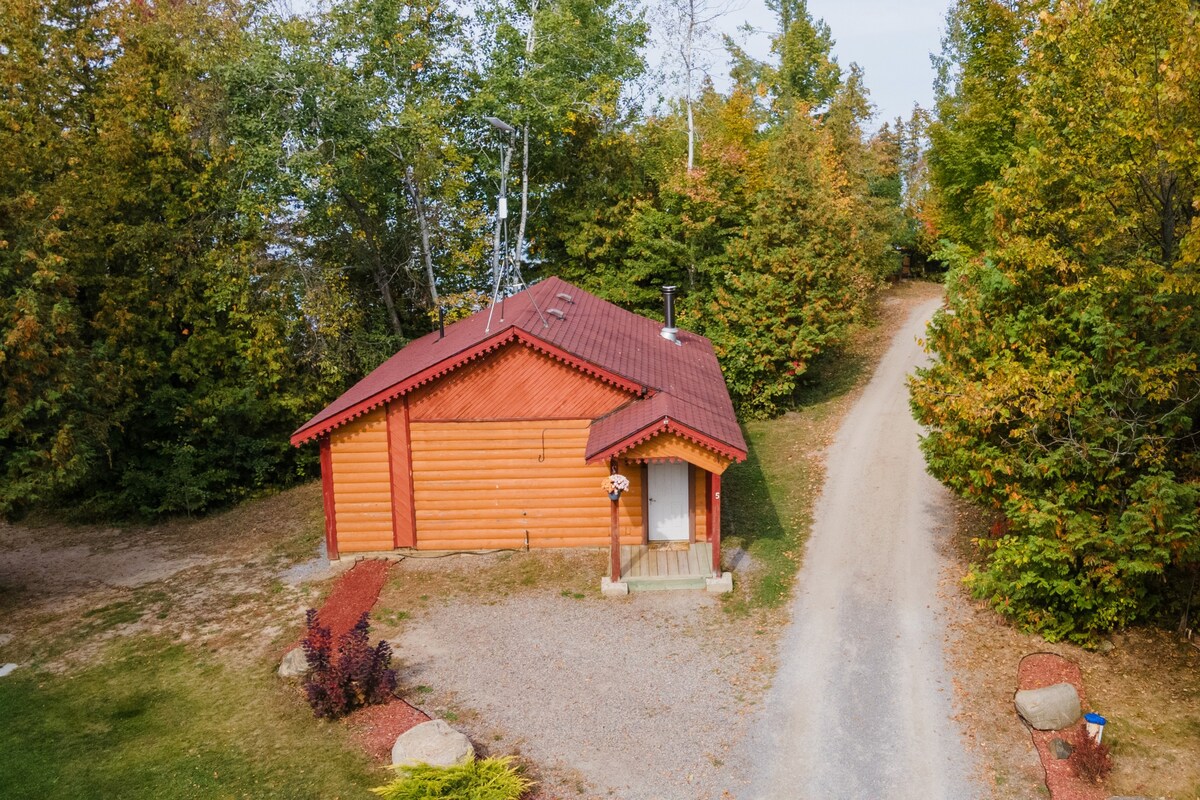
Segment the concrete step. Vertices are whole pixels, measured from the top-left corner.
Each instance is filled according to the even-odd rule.
[[[706,589],[705,575],[695,575],[693,576],[644,577],[625,577],[621,579],[628,584],[630,591],[646,591],[684,589]]]

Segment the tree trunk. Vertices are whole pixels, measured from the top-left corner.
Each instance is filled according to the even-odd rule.
[[[398,336],[404,336],[403,329],[390,289],[390,279],[383,255],[378,245],[375,222],[357,198],[343,191],[340,195],[354,213],[363,231],[367,234],[366,239],[369,244],[372,275],[382,298],[394,333]]]
[[[529,132],[530,126],[527,115],[521,127],[522,133],[521,199],[521,206],[515,252],[515,260],[518,268],[523,261],[525,236],[528,212],[529,172]],[[526,68],[533,55],[536,45],[536,17],[539,4],[538,0],[532,0],[530,12],[530,26],[527,35],[525,52],[526,58]]]
[[[433,307],[437,308],[439,304],[439,297],[437,289],[433,265],[428,221],[421,192],[414,176],[413,170],[410,165],[405,172],[405,179],[406,187],[412,201],[417,218],[420,236],[420,244]]]
[[[528,208],[528,194],[529,172],[528,168],[529,158],[529,125],[527,121],[522,127],[523,150],[522,155],[521,200],[520,215],[515,253],[515,262],[519,267],[523,261],[524,245]]]
[[[692,172],[694,168],[694,145],[695,137],[693,111],[693,104],[690,95],[690,89],[687,101],[688,148],[687,155],[687,172]]]
[[[373,275],[376,283],[385,305],[394,333],[398,336],[403,336],[403,329],[390,289],[390,283],[385,266],[380,260],[376,259]]]
[[[694,167],[694,152],[695,134],[693,105],[694,42],[697,22],[696,15],[697,14],[695,0],[689,0],[688,10],[689,14],[684,46],[685,88],[685,96],[687,117],[688,135],[687,172],[692,172]]]
[[[1160,244],[1163,262],[1166,266],[1172,264],[1175,256],[1176,238],[1176,179],[1173,174],[1160,172],[1159,184],[1162,199],[1161,240]]]

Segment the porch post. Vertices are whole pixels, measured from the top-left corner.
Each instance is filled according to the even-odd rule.
[[[619,510],[618,508],[619,500],[611,500],[611,540],[610,545],[611,567],[611,579],[612,583],[617,583],[621,581],[620,565],[619,522]]]
[[[720,539],[721,535],[720,514],[720,497],[721,475],[710,472],[709,511],[708,515],[709,537],[712,548],[712,574],[714,578],[720,578],[722,574],[721,567],[721,556]]]
[[[620,566],[619,519],[619,499],[610,501],[611,506],[610,523],[610,550],[611,572],[610,579],[613,584],[619,583],[621,579]],[[615,474],[617,470],[616,459],[610,459],[610,474]]]

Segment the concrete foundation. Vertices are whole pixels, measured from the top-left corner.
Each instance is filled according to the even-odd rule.
[[[705,579],[705,590],[710,593],[717,593],[719,594],[732,592],[733,588],[732,574],[729,572],[723,572],[720,577],[711,577]]]
[[[622,581],[614,582],[608,577],[601,578],[601,589],[602,595],[607,597],[628,595],[629,591],[629,585]]]

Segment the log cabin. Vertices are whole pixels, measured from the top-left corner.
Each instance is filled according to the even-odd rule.
[[[301,426],[290,438],[296,447],[315,440],[319,448],[328,557],[402,550],[441,551],[610,546],[613,551],[613,580],[636,570],[629,554],[672,545],[704,551],[702,568],[720,574],[720,480],[728,465],[746,458],[746,445],[713,349],[707,338],[674,327],[673,287],[664,287],[666,325],[630,312],[552,276],[488,308],[410,343]],[[611,498],[601,485],[613,473],[627,477],[629,488]],[[687,568],[682,555],[675,571]]]

